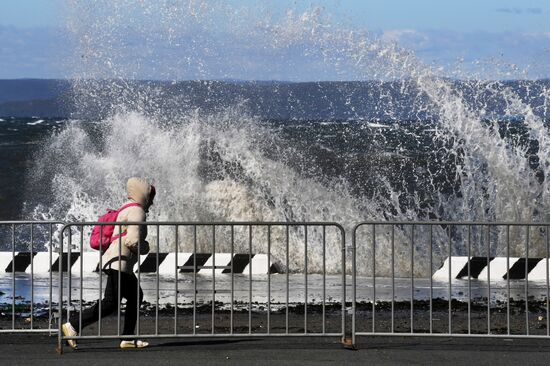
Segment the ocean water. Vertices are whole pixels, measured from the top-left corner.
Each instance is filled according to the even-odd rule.
[[[197,289],[196,297],[198,305],[207,304],[214,299],[222,305],[231,306],[231,284],[233,280],[233,309],[246,309],[250,300],[254,310],[263,309],[271,302],[272,310],[284,308],[287,298],[290,306],[306,303],[306,293],[308,303],[319,305],[323,303],[323,293],[326,305],[341,303],[343,289],[341,276],[335,275],[310,275],[307,280],[307,291],[303,274],[291,274],[287,280],[285,274],[270,275],[269,283],[266,275],[254,275],[251,282],[248,275],[236,275],[232,278],[228,275],[215,276],[216,293],[212,295],[213,277],[208,275],[197,275],[196,280],[191,274],[182,274],[177,281],[177,299],[179,305],[192,306],[194,295],[195,284]],[[393,293],[395,301],[411,301],[411,279],[396,278],[392,284],[391,278],[376,278],[376,290],[374,294],[372,278],[360,277],[356,290],[356,302],[391,301]],[[451,284],[451,295],[453,300],[464,301],[470,299],[475,303],[484,303],[488,298],[492,305],[506,303],[508,296],[508,289],[506,281],[496,281],[491,283],[490,292],[486,282],[476,281],[453,280]],[[16,303],[22,303],[33,298],[37,304],[48,304],[50,295],[50,278],[46,275],[36,275],[31,288],[29,274],[18,274],[15,278]],[[99,289],[99,275],[93,274],[83,277],[80,284],[80,277],[73,275],[71,286],[71,300],[77,302],[82,295],[82,301],[89,302],[95,301],[104,293],[105,279],[103,277],[103,290]],[[158,298],[159,305],[174,304],[176,297],[176,282],[173,276],[165,276],[161,275],[159,279]],[[157,279],[155,274],[145,274],[140,276],[140,285],[144,292],[144,300],[152,304],[157,302]],[[13,279],[11,274],[1,274],[0,279],[0,304],[12,304]],[[425,278],[417,278],[414,282],[414,301],[430,300],[430,280]],[[547,296],[546,282],[530,282],[528,294],[530,301],[545,301]],[[432,282],[431,293],[434,299],[447,299],[449,295],[449,282],[436,280]],[[525,300],[525,287],[523,281],[510,281],[510,299],[520,301]],[[52,280],[52,303],[58,303],[58,277],[55,273]],[[346,298],[351,301],[351,279],[348,275],[346,282]],[[252,285],[252,292],[248,291]],[[271,297],[268,301],[268,292]],[[64,291],[68,289],[67,284]]]

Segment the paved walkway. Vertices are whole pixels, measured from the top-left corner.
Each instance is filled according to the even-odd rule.
[[[417,338],[400,338],[380,337],[372,339],[361,338],[358,343],[359,351],[344,350],[335,338],[314,338],[214,339],[163,339],[151,340],[151,347],[146,350],[119,350],[115,341],[81,341],[79,351],[73,351],[66,346],[64,355],[58,355],[55,351],[57,338],[39,334],[0,334],[0,359],[2,365],[76,365],[80,366],[95,365],[130,365],[134,366],[189,365],[386,365],[495,365],[548,365],[550,361],[550,341],[543,340]]]

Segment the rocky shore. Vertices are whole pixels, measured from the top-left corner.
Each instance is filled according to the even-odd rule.
[[[177,309],[171,305],[165,305],[157,309],[154,304],[146,303],[141,307],[139,326],[139,334],[213,334],[231,334],[293,333],[297,334],[336,333],[341,332],[342,320],[342,305],[337,303],[317,304],[292,303],[287,309],[285,304],[271,304],[253,303],[251,307],[246,303],[233,303],[233,314],[230,305],[216,302],[214,312],[210,303],[198,304],[194,310],[192,304],[180,304]],[[356,332],[380,332],[411,333],[411,328],[413,333],[464,334],[525,334],[538,335],[548,335],[548,322],[546,302],[529,301],[527,312],[525,301],[492,304],[489,310],[486,303],[478,302],[469,303],[453,300],[450,305],[450,316],[448,300],[434,299],[431,305],[431,317],[429,301],[414,301],[411,309],[411,302],[394,302],[392,323],[392,302],[376,302],[373,318],[373,304],[369,302],[358,303],[356,307]],[[47,329],[50,322],[50,307],[46,304],[35,304],[33,310],[32,329]],[[16,304],[15,329],[31,329],[30,304]],[[13,323],[11,304],[0,304],[0,331],[11,330]],[[118,317],[114,314],[101,320],[101,335],[117,335]],[[346,303],[346,325],[348,332],[351,328],[352,314],[352,303]],[[98,335],[99,324],[94,324],[84,330],[82,335]],[[52,328],[57,329],[57,310],[55,304],[52,308]],[[123,323],[124,310],[121,310],[121,323]],[[85,303],[84,307],[91,306],[91,303]]]

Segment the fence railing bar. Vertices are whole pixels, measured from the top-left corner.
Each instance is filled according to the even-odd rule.
[[[471,334],[471,257],[472,259],[471,252],[471,227],[469,224],[467,227],[467,252],[468,260],[467,264],[468,272],[468,334]]]
[[[137,264],[137,285],[136,292],[137,296],[136,307],[136,314],[137,318],[136,327],[136,334],[140,336],[140,316],[141,298],[140,294],[141,286],[141,249],[142,241],[138,240]]]
[[[466,226],[468,225],[477,226],[490,224],[492,226],[504,226],[506,225],[520,227],[536,227],[542,224],[546,225],[547,223],[536,222],[510,221],[496,221],[492,222],[482,221],[418,221],[414,220],[408,221],[391,220],[385,221],[379,221],[367,220],[356,225],[356,227],[367,225],[391,225],[395,226],[414,225],[428,225],[445,227],[454,226]],[[308,222],[309,225],[322,225],[323,223]],[[284,224],[288,224],[299,225],[299,223],[281,223]]]
[[[196,334],[197,325],[196,321],[197,311],[197,271],[193,269],[193,284],[194,288],[193,313],[193,324],[192,326],[193,330],[193,334]],[[193,225],[193,265],[196,269],[197,264],[196,260],[197,260],[196,256],[197,250],[197,226]]]
[[[357,300],[356,289],[357,285],[357,281],[356,262],[357,264],[356,255],[356,239],[357,227],[354,227],[352,235],[352,344],[355,345],[356,343],[355,330],[356,330]]]
[[[510,277],[511,276],[507,275],[507,328],[507,334],[509,335],[511,334],[510,323]],[[506,225],[506,243],[507,247],[506,268],[506,273],[509,273],[510,267],[510,225]]]
[[[249,331],[249,335],[252,334],[252,279],[252,225],[248,225],[249,237],[248,243],[249,245],[249,304],[248,309]]]
[[[80,259],[81,257],[80,264],[80,288],[79,309],[79,334],[83,333],[82,332],[82,323],[83,301],[83,263],[84,261],[82,260],[83,256],[83,234],[84,228],[82,225],[80,228]]]
[[[529,255],[530,235],[530,231],[528,225],[526,228],[526,243],[525,248],[526,246],[525,257],[525,307],[526,319],[525,317],[526,325],[526,335],[529,335],[530,331],[529,326],[529,302],[528,291],[529,287],[528,282],[528,270],[529,260],[528,262]]]
[[[289,243],[290,239],[289,226],[286,226],[286,233],[285,237],[286,245],[286,249],[285,253],[286,257],[286,295],[285,316],[285,334],[289,335],[289,278],[290,269],[289,254]]]
[[[231,258],[230,267],[231,273],[231,295],[230,320],[230,334],[233,334],[234,330],[234,258],[234,226],[230,226],[231,232]]]
[[[341,237],[341,251],[342,255],[341,259],[342,263],[342,307],[341,313],[342,319],[341,327],[342,333],[342,341],[346,342],[347,333],[346,328],[346,244],[345,231],[340,225],[336,226],[339,228]],[[351,339],[354,339],[353,335]]]
[[[451,258],[452,256],[452,251],[451,230],[451,226],[448,226],[448,249],[449,251],[448,256],[449,260],[448,281],[449,281],[448,285],[448,333],[452,335],[452,308],[451,310],[452,304],[452,280],[451,276],[452,264]]]
[[[322,333],[326,333],[326,228],[323,224],[322,231],[322,271],[323,275],[322,292]],[[355,310],[354,313],[355,315]]]
[[[155,260],[156,276],[156,292],[155,323],[155,335],[159,335],[159,309],[160,287],[160,273],[159,268],[160,246],[160,226],[156,226],[156,256]],[[194,321],[193,323],[193,330],[194,328]]]
[[[67,261],[67,268],[68,284],[67,301],[68,309],[67,316],[67,320],[71,319],[70,318],[70,308],[72,305],[72,281],[71,258],[72,244],[73,246],[72,239],[72,230],[69,230],[69,237]],[[63,271],[63,267],[62,267],[58,270]]]
[[[546,297],[546,322],[547,336],[550,336],[550,275],[549,271],[550,249],[550,242],[549,227],[547,226],[545,227],[546,241]]]
[[[394,324],[395,314],[395,226],[392,225],[391,228],[391,277],[392,289],[391,294],[392,292],[391,307],[391,333],[395,332]]]
[[[302,333],[292,333],[288,336],[295,338],[304,338],[341,337],[343,333],[338,333],[329,333],[325,334],[317,333],[310,333],[306,334]],[[177,338],[227,338],[228,334],[218,333],[213,335],[209,333],[198,334],[194,335],[190,334],[180,333]],[[239,332],[238,337],[255,338],[279,338],[286,337],[286,335],[279,333],[274,333],[268,334],[264,333],[240,334]],[[142,334],[138,338],[152,338],[159,339],[174,338],[174,334],[161,334],[157,336],[153,334]],[[63,337],[64,340],[74,339],[83,340],[97,340],[98,338],[94,336],[80,336],[76,337]],[[119,339],[120,337],[113,335],[104,335],[101,339],[109,340],[112,339]],[[131,335],[123,337],[129,339],[138,339],[137,335]],[[38,333],[38,330],[34,331]]]
[[[119,269],[117,272],[117,284],[118,282],[117,289],[117,304],[120,304],[121,304],[122,296],[121,281],[122,283],[121,273],[122,267],[121,269],[122,264],[121,262],[122,256],[122,236],[119,236],[117,240],[118,242],[118,258],[120,259],[119,264]],[[121,306],[119,305],[117,308],[117,335],[121,335]],[[119,233],[122,233],[122,227],[120,224],[118,227]],[[102,288],[100,286],[99,294],[101,300],[101,293]],[[100,267],[100,276],[102,271]]]
[[[307,312],[308,292],[308,234],[307,225],[304,225],[304,252],[305,256],[304,273],[304,283],[305,289],[304,294],[305,292],[304,307],[304,333],[307,333],[307,328],[308,322],[307,324],[308,316]]]
[[[434,226],[430,225],[429,240],[429,274],[428,272],[429,277],[430,287],[429,310],[429,315],[430,319],[429,324],[429,331],[431,335],[433,332],[433,277],[430,275],[433,271],[433,227]]]
[[[99,280],[99,288],[98,299],[101,299],[102,295],[102,291],[103,285],[102,281],[103,277],[103,264],[102,260],[103,254],[103,230],[104,226],[100,225],[99,229],[100,233],[99,238],[100,238],[100,242],[98,254],[99,264],[98,268]],[[101,336],[102,314],[102,301],[98,301],[98,312],[99,316],[98,323],[98,336]],[[117,334],[121,333],[120,332],[120,307],[118,307],[117,322]],[[118,278],[118,300],[120,304],[120,275]],[[121,256],[121,252],[120,237],[119,240],[119,248],[118,253],[120,259]],[[81,323],[80,328],[80,335],[82,332]],[[62,267],[59,268],[59,270],[62,274]],[[71,227],[69,227],[69,234],[71,231]],[[68,271],[68,276],[70,279],[70,274]],[[120,229],[120,225],[118,225],[119,231]],[[62,256],[62,251],[59,255]],[[69,287],[69,294],[70,292],[70,285]],[[61,261],[60,262],[59,261],[61,267]],[[69,257],[70,259],[70,252]],[[70,242],[69,245],[70,248]]]
[[[376,303],[376,224],[372,224],[372,244],[373,242],[372,251],[372,275],[373,289],[372,312],[372,333],[375,333],[376,329],[375,325]]]
[[[30,227],[30,258],[31,276],[30,280],[31,284],[31,293],[30,314],[30,329],[32,330],[34,327],[34,226],[31,222]]]
[[[486,228],[487,234],[487,334],[491,334],[491,226],[487,224]],[[483,231],[481,233],[483,236]],[[483,225],[482,228],[483,230]]]
[[[65,230],[68,226],[64,226],[60,233],[60,237],[61,241],[58,250],[58,266],[59,264],[58,271],[59,275],[58,298],[58,312],[59,316],[58,323],[58,344],[57,346],[58,352],[63,352],[63,344],[62,339],[63,335],[62,331],[63,317],[63,286],[64,288],[63,277],[62,264],[63,260],[62,256],[63,250],[63,235]],[[82,334],[81,332],[78,334]]]
[[[179,270],[178,266],[179,246],[179,239],[178,235],[179,227],[176,223],[175,228],[175,288],[174,311],[174,335],[178,335],[178,278],[178,274]]]
[[[267,333],[271,333],[271,275],[270,271],[271,263],[271,227],[269,224],[267,227],[268,231],[267,232],[267,254],[268,254],[267,258],[268,262],[267,267],[267,305]]]
[[[414,334],[414,292],[415,286],[414,277],[415,279],[414,272],[414,249],[415,243],[414,236],[415,230],[415,225],[411,225],[411,290],[410,313],[410,332]]]
[[[48,327],[51,331],[52,328],[52,324],[53,318],[52,319],[53,297],[53,275],[51,269],[48,274],[49,278],[49,292],[48,315],[49,319],[48,323]],[[53,224],[49,223],[49,265],[51,266],[52,265],[53,245]],[[51,332],[50,330],[50,334],[51,336]]]
[[[212,226],[212,261],[213,265],[212,266],[212,295],[211,318],[211,334],[215,334],[215,307],[216,295],[215,297],[216,290],[215,271],[216,263],[215,258],[216,260],[216,229],[215,231],[216,226]]]

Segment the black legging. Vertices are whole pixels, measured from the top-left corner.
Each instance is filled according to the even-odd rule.
[[[133,273],[120,272],[120,289],[121,299],[126,298],[126,310],[125,310],[123,335],[133,335],[138,316],[137,279]],[[101,300],[101,318],[107,316],[117,311],[119,305],[118,300],[118,279],[119,271],[110,269],[104,271],[108,277],[103,300]],[[99,320],[99,299],[93,306],[82,311],[82,328],[83,328]],[[78,332],[80,327],[79,320],[79,312],[72,312],[70,319],[71,324]],[[139,305],[141,305],[143,298],[143,292],[140,286],[139,291]]]

